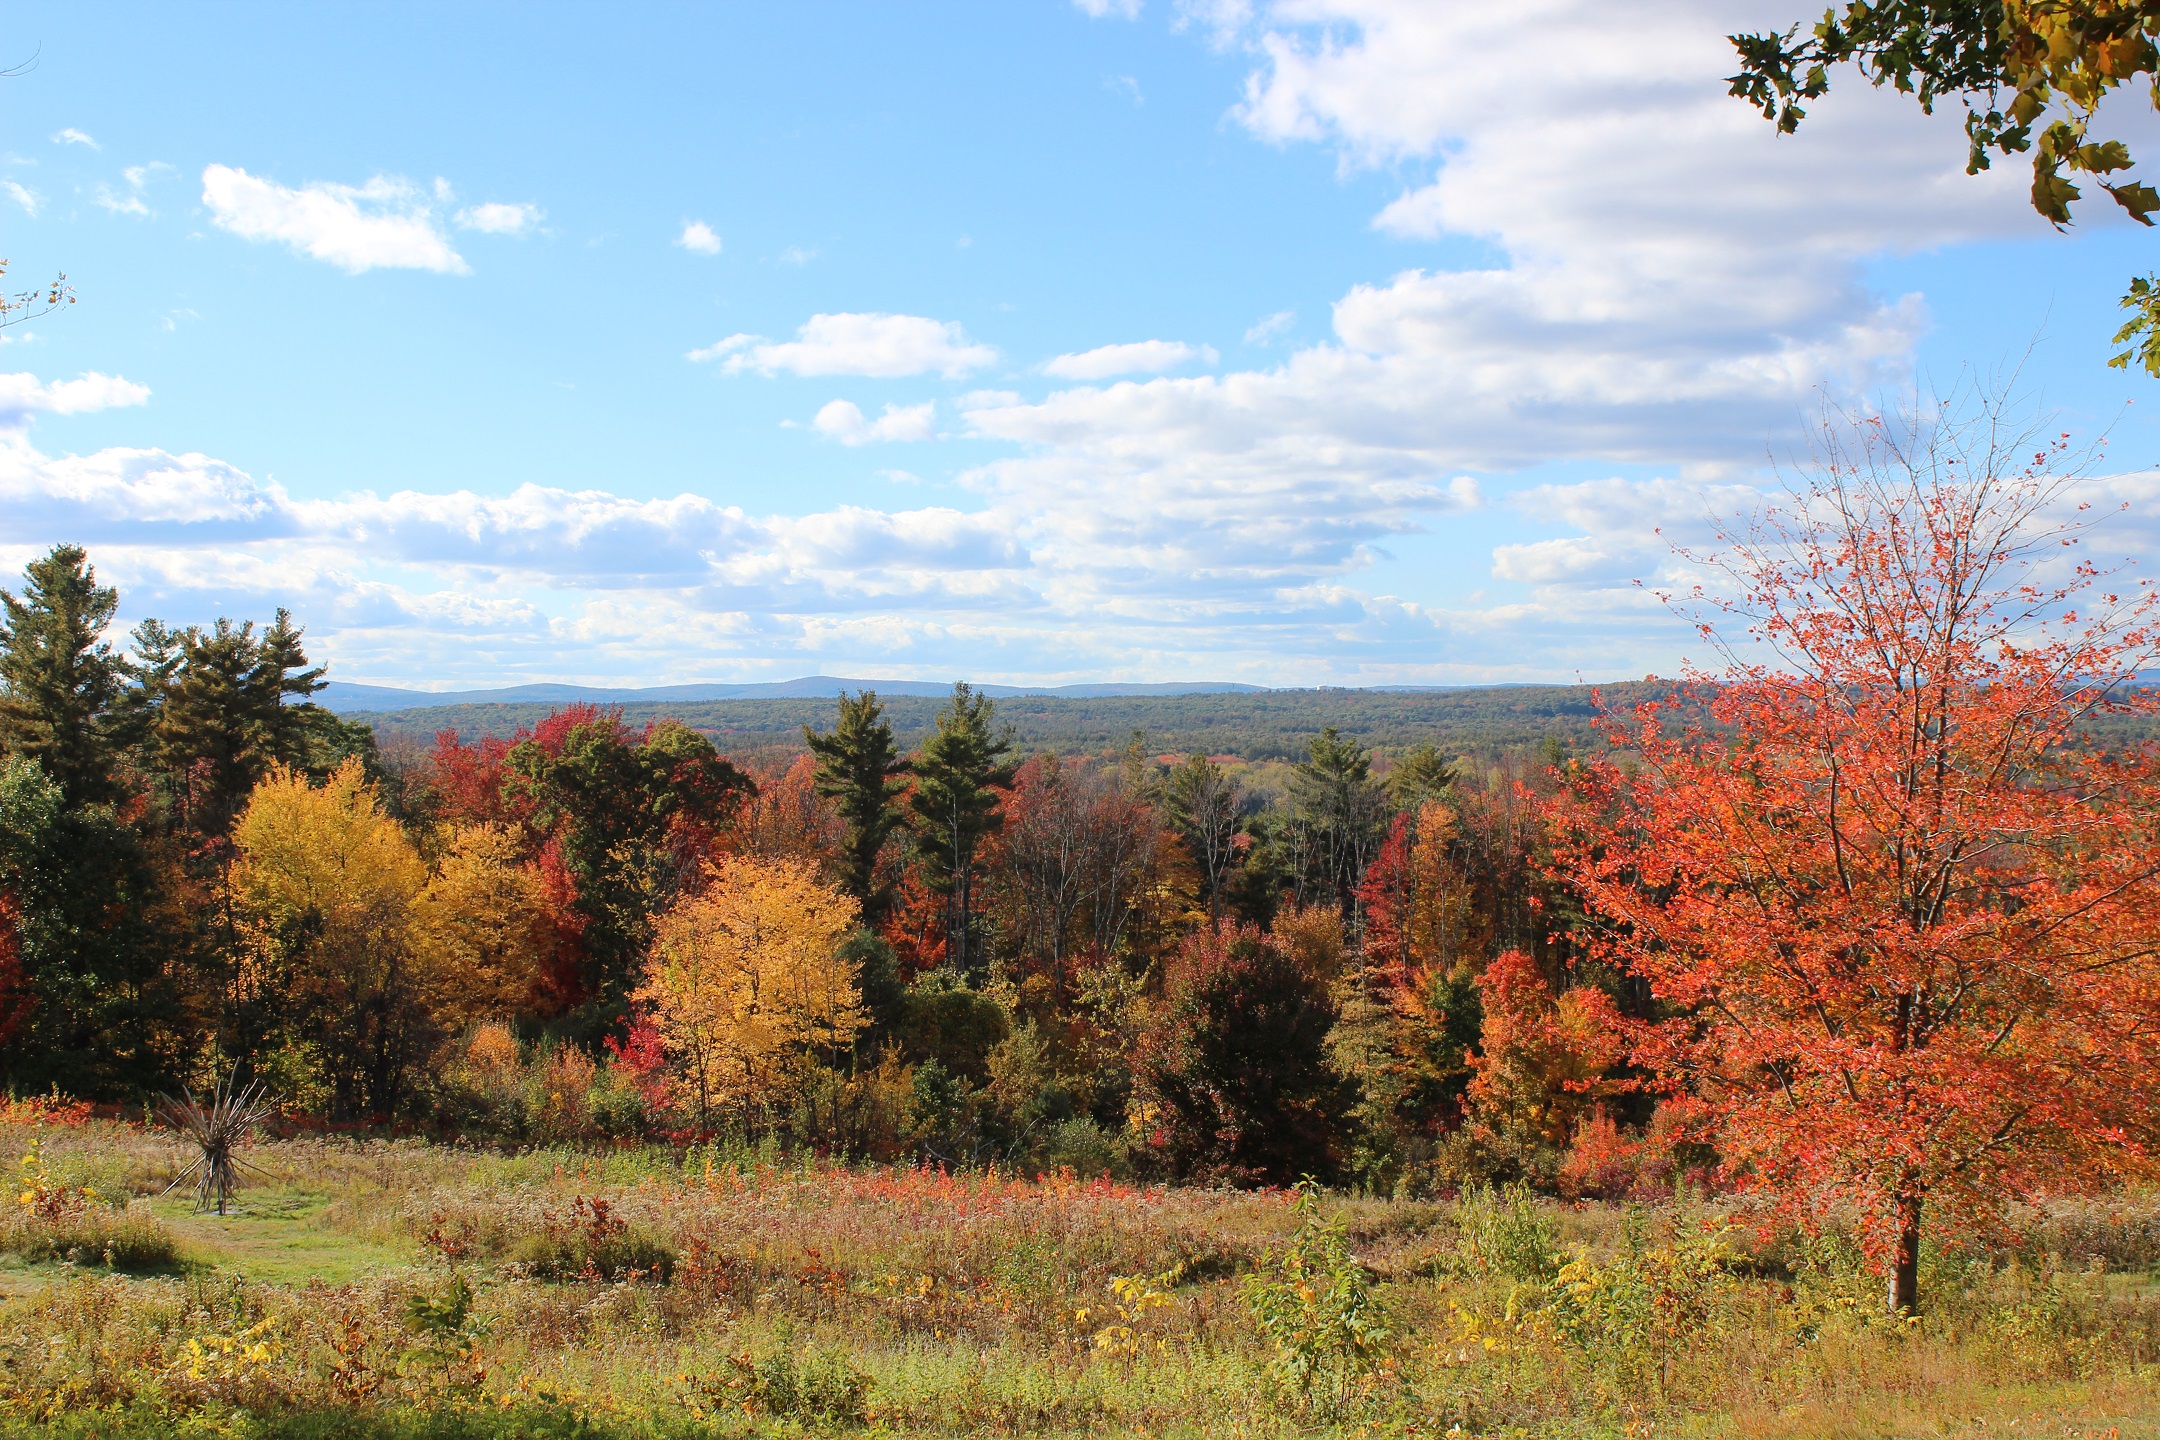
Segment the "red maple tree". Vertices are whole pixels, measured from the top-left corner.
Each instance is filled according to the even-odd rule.
[[[1952,426],[1908,446],[1881,425],[1860,425],[1825,451],[1812,476],[1705,560],[1729,590],[1704,604],[1701,633],[1726,662],[1667,703],[1638,709],[1614,738],[1640,763],[1590,766],[1564,803],[1559,868],[1586,900],[1590,952],[1642,978],[1670,1017],[1635,1030],[1635,1059],[1699,1116],[1731,1182],[1766,1199],[1766,1215],[1807,1222],[1851,1214],[1899,1312],[1916,1308],[1922,1223],[1986,1222],[2009,1200],[2116,1180],[2149,1167],[2160,1122],[2159,778],[2150,752],[2097,720],[2111,712],[2155,710],[2133,678],[2154,647],[2152,593],[2119,594],[2073,547],[2084,524],[2063,442],[2007,446]]]

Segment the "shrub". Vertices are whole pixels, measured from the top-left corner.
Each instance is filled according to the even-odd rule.
[[[574,1197],[568,1215],[549,1215],[538,1231],[527,1234],[512,1246],[511,1258],[535,1278],[558,1282],[611,1282],[629,1279],[647,1279],[664,1284],[672,1275],[677,1260],[672,1250],[652,1236],[630,1226],[604,1198]]]
[[[1322,1218],[1317,1188],[1308,1182],[1299,1185],[1295,1209],[1301,1223],[1282,1252],[1273,1257],[1267,1270],[1247,1275],[1242,1288],[1247,1307],[1274,1349],[1271,1371],[1287,1397],[1301,1409],[1317,1404],[1333,1412],[1347,1403],[1357,1382],[1377,1369],[1386,1358],[1390,1329],[1366,1271],[1350,1254],[1343,1220]]]
[[[1041,1149],[1041,1164],[1045,1171],[1068,1171],[1079,1176],[1090,1177],[1116,1174],[1121,1170],[1120,1156],[1114,1142],[1093,1120],[1083,1116],[1066,1120],[1052,1127],[1044,1138]]]
[[[1558,1336],[1624,1375],[1662,1376],[1666,1362],[1679,1349],[1699,1339],[1711,1321],[1713,1303],[1733,1286],[1726,1268],[1726,1242],[1722,1231],[1687,1235],[1661,1246],[1647,1242],[1647,1217],[1639,1207],[1629,1207],[1621,1252],[1609,1262],[1599,1262],[1585,1246],[1574,1246],[1547,1290],[1547,1313]]]
[[[904,1051],[911,1060],[938,1063],[947,1072],[979,1085],[988,1080],[990,1053],[1011,1033],[1011,1019],[994,998],[969,988],[949,971],[937,970],[923,976],[909,988],[902,1003],[901,1037]]]
[[[1463,1192],[1454,1208],[1457,1233],[1454,1254],[1443,1257],[1442,1267],[1478,1278],[1500,1277],[1539,1283],[1551,1277],[1559,1265],[1559,1234],[1557,1224],[1526,1187],[1518,1184],[1497,1191],[1490,1185],[1473,1186]]]
[[[854,1425],[864,1422],[871,1378],[854,1367],[839,1351],[815,1350],[798,1360],[784,1333],[779,1347],[761,1360],[745,1353],[727,1358],[727,1371],[696,1386],[708,1399],[733,1403],[752,1415],[811,1423]]]
[[[1330,1066],[1324,1045],[1335,1015],[1324,985],[1267,935],[1250,926],[1199,932],[1186,940],[1166,977],[1164,1002],[1136,1057],[1136,1098],[1141,1125],[1152,1153],[1175,1172],[1235,1182],[1289,1184],[1306,1175],[1331,1176],[1339,1165],[1335,1145],[1349,1096]]]
[[[58,1260],[122,1270],[161,1269],[175,1264],[177,1251],[174,1239],[162,1223],[143,1211],[116,1202],[91,1186],[66,1183],[54,1174],[37,1137],[33,1137],[19,1167],[16,1202],[0,1220],[0,1250],[31,1260]]]

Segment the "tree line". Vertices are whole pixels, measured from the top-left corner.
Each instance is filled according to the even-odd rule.
[[[2153,1169],[2160,1032],[2160,785],[2150,744],[2093,722],[2151,723],[2155,596],[2059,557],[2082,538],[2062,446],[2013,441],[1980,464],[1866,427],[1832,443],[1819,474],[1699,563],[1724,582],[1700,632],[1728,656],[1640,705],[1607,707],[1608,744],[1469,761],[1425,745],[1379,755],[1324,727],[1288,768],[1196,755],[1019,753],[992,700],[960,684],[917,746],[903,748],[876,694],[848,695],[785,767],[737,766],[688,726],[571,706],[507,737],[440,733],[427,753],[395,760],[307,699],[319,681],[290,618],[177,630],[146,622],[122,655],[104,641],[118,599],[72,546],[32,563],[0,635],[0,1059],[12,1087],[118,1101],[235,1070],[266,1082],[292,1114],[504,1141],[732,1135],[863,1158],[1101,1170],[1242,1185],[1319,1179],[1399,1192],[1511,1179],[1582,1197],[1715,1183],[1799,1225],[1849,1220],[1885,1273],[1892,1306],[1913,1306],[1926,1221],[1985,1222],[2014,1197],[2115,1183]]]

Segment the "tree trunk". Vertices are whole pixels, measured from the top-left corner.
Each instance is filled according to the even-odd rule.
[[[1898,1231],[1888,1282],[1888,1305],[1893,1314],[1912,1315],[1918,1312],[1918,1269],[1923,1199],[1917,1192],[1899,1196],[1896,1208]]]

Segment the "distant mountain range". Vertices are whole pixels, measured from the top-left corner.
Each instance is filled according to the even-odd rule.
[[[737,684],[699,683],[644,688],[598,687],[544,683],[492,689],[451,692],[422,691],[341,681],[329,681],[314,698],[319,704],[342,713],[378,713],[424,708],[481,704],[625,704],[754,699],[822,699],[869,688],[884,696],[943,697],[951,693],[951,683],[810,676],[788,681]],[[1258,693],[1268,687],[1230,682],[1170,682],[1150,684],[1083,684],[1060,686],[979,685],[978,690],[993,697],[1034,696],[1076,698]]]

